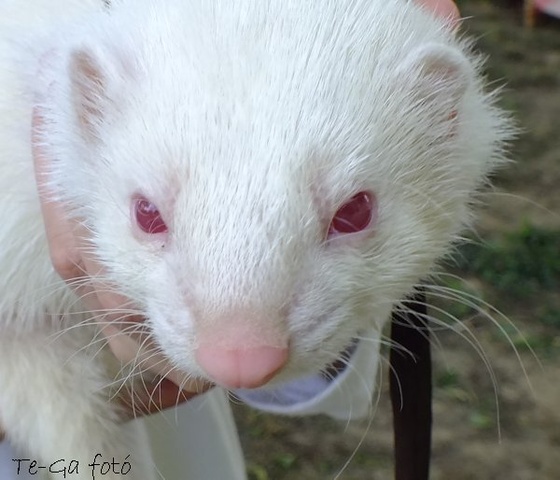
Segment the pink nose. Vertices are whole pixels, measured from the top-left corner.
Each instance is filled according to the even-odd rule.
[[[200,367],[218,384],[227,388],[255,388],[265,384],[286,364],[288,357],[288,349],[268,346],[246,349],[227,349],[209,345],[200,345],[196,352],[196,359]]]

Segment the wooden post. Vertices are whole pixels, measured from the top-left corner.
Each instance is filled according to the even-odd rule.
[[[432,404],[431,358],[429,333],[426,317],[427,311],[425,293],[419,291],[406,302],[403,310],[398,309],[393,312],[391,332],[392,341],[396,346],[390,351],[390,386],[393,414],[395,457],[395,480],[428,480],[431,448]]]

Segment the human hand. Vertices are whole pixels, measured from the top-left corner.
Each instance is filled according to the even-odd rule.
[[[86,253],[91,251],[87,229],[78,221],[69,219],[64,206],[50,199],[44,180],[51,158],[40,140],[42,120],[39,110],[35,108],[33,113],[32,148],[37,183],[51,259],[54,269],[81,299],[87,308],[98,315],[102,333],[116,358],[124,364],[134,364],[159,379],[153,384],[143,383],[142,388],[133,393],[122,389],[119,399],[131,418],[159,411],[187,400],[210,387],[207,383],[196,380],[190,380],[174,369],[164,356],[160,353],[143,328],[143,318],[111,313],[125,311],[131,302],[117,293],[108,290],[106,283],[96,280],[103,276],[103,267],[96,259]]]

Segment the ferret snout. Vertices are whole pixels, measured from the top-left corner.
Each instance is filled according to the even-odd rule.
[[[287,336],[279,325],[281,321],[277,318],[266,320],[260,316],[256,317],[252,315],[242,316],[233,315],[226,318],[215,319],[199,322],[197,336],[197,347],[195,351],[195,358],[199,366],[211,380],[223,387],[232,389],[243,388],[256,388],[264,385],[276,375],[286,365],[289,355],[289,348]]]
[[[275,376],[277,372],[281,370],[288,360],[288,349],[269,346],[250,348],[231,349],[209,345],[202,345],[196,351],[196,359],[199,365],[206,373],[212,379],[218,384],[224,387],[233,389],[242,388],[254,388],[262,386]]]

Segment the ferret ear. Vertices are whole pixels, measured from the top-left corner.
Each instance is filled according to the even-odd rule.
[[[414,79],[414,88],[418,88],[418,93],[426,98],[443,97],[449,101],[451,105],[456,105],[465,94],[473,79],[473,70],[468,60],[457,50],[441,44],[432,43],[421,46],[412,51],[402,64],[398,74],[403,75],[405,79]]]
[[[73,106],[81,133],[89,141],[94,141],[97,137],[98,128],[103,119],[107,105],[108,74],[101,66],[96,56],[89,50],[83,49],[72,52],[69,63],[69,69],[72,99]]]
[[[130,89],[131,81],[137,76],[135,65],[131,59],[133,55],[128,55],[125,51],[109,48],[91,48],[85,47],[73,51],[70,55],[69,62],[69,70],[72,106],[74,110],[79,128],[85,140],[91,142],[97,141],[99,137],[99,129],[103,123],[109,121],[109,117],[116,113],[128,87]]]

